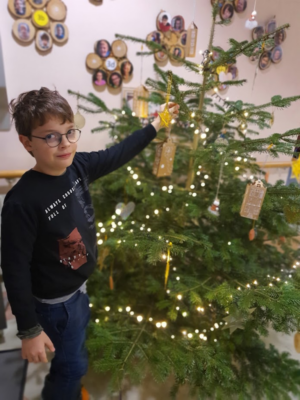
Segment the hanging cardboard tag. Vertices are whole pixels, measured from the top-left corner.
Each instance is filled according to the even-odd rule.
[[[192,23],[189,27],[187,32],[186,51],[186,57],[194,57],[196,56],[197,40],[198,33],[198,29],[194,22],[192,22]]]
[[[133,95],[133,110],[138,118],[148,118],[148,109],[149,103],[145,100],[139,99],[142,98],[149,98],[149,92],[145,87],[141,85],[136,89],[134,90]]]
[[[251,219],[256,220],[258,219],[259,215],[267,189],[263,187],[263,183],[259,180],[258,180],[252,184],[248,184],[246,190],[240,212],[240,216]]]
[[[175,153],[176,151],[176,146],[173,142],[171,138],[168,138],[167,140],[157,145],[155,159],[153,167],[153,174],[159,177],[166,176],[170,176],[172,173]]]

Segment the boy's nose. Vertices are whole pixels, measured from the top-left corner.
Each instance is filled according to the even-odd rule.
[[[70,145],[70,143],[65,135],[63,137],[62,135],[62,140],[59,146],[62,147],[69,147]]]

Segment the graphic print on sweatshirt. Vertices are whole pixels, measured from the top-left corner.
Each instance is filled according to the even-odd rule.
[[[89,192],[88,181],[88,176],[85,176],[82,181],[83,182],[79,185],[74,185],[75,190],[75,194],[79,203],[82,208],[88,223],[89,229],[93,229],[95,225],[95,215],[93,206],[91,203]]]
[[[61,214],[59,213],[67,209],[67,201],[68,197],[72,195],[75,191],[75,188],[81,183],[82,179],[79,177],[80,178],[76,179],[71,188],[61,195],[61,197],[59,198],[51,204],[50,204],[46,207],[44,211],[47,216],[49,221],[55,220],[54,219],[54,218]]]
[[[61,198],[59,198],[54,202],[45,208],[45,212],[47,215],[49,221],[51,221],[59,215],[63,211],[67,209],[67,199],[71,196],[75,194],[78,202],[82,208],[86,219],[87,220],[89,229],[94,229],[95,225],[95,215],[94,210],[89,193],[88,182],[88,177],[86,176],[82,178],[78,178],[73,182],[72,180],[72,187],[64,193],[62,194]]]
[[[76,227],[66,238],[58,240],[59,245],[59,249],[60,263],[66,266],[70,267],[75,270],[79,268],[87,262],[87,257],[88,255],[86,251],[86,247],[80,234]]]

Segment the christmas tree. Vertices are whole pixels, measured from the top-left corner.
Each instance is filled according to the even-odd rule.
[[[158,131],[158,142],[170,135],[177,146],[172,175],[157,177],[153,172],[156,144],[152,143],[127,165],[94,183],[91,188],[98,227],[99,265],[88,283],[92,316],[88,339],[91,363],[97,372],[111,372],[110,388],[122,390],[123,379],[128,376],[132,383],[140,383],[149,372],[157,382],[162,382],[169,376],[174,376],[173,399],[181,385],[189,385],[192,394],[201,399],[289,399],[290,394],[300,395],[300,364],[272,346],[266,346],[263,341],[270,327],[279,332],[291,333],[298,330],[300,319],[300,294],[299,253],[295,239],[298,235],[300,189],[296,185],[284,186],[282,180],[271,186],[253,158],[254,151],[276,157],[280,154],[292,154],[300,128],[262,138],[251,138],[269,125],[272,118],[270,107],[286,108],[300,97],[283,98],[279,95],[272,98],[269,103],[258,106],[241,101],[229,102],[218,93],[218,83],[215,79],[216,68],[232,64],[240,54],[250,57],[274,41],[274,36],[283,26],[273,33],[251,42],[230,41],[230,46],[215,63],[211,59],[217,10],[215,5],[209,47],[200,66],[187,60],[178,59],[191,73],[191,81],[186,81],[173,73],[170,100],[180,104],[180,116],[170,129]],[[133,131],[142,127],[147,121],[136,116],[125,103],[123,108],[111,110],[94,94],[82,95],[70,91],[82,100],[80,108],[87,112],[110,114],[112,122],[102,121],[92,132],[110,131],[113,144],[122,140]],[[266,191],[258,219],[241,217],[240,212],[246,188]],[[139,99],[163,105],[170,83],[170,75],[155,65],[160,80],[147,79],[146,84],[153,89],[149,98]],[[124,37],[148,45],[150,50],[142,55],[168,50],[157,43]],[[240,85],[245,81],[229,81],[221,84]],[[199,72],[204,79],[199,84]]]

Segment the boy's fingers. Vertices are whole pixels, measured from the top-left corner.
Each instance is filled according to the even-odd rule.
[[[50,350],[48,351],[55,352],[55,349],[53,343],[50,341],[45,343],[46,347]]]
[[[45,351],[44,353],[39,356],[41,357],[39,357],[41,362],[47,363],[48,361]]]

